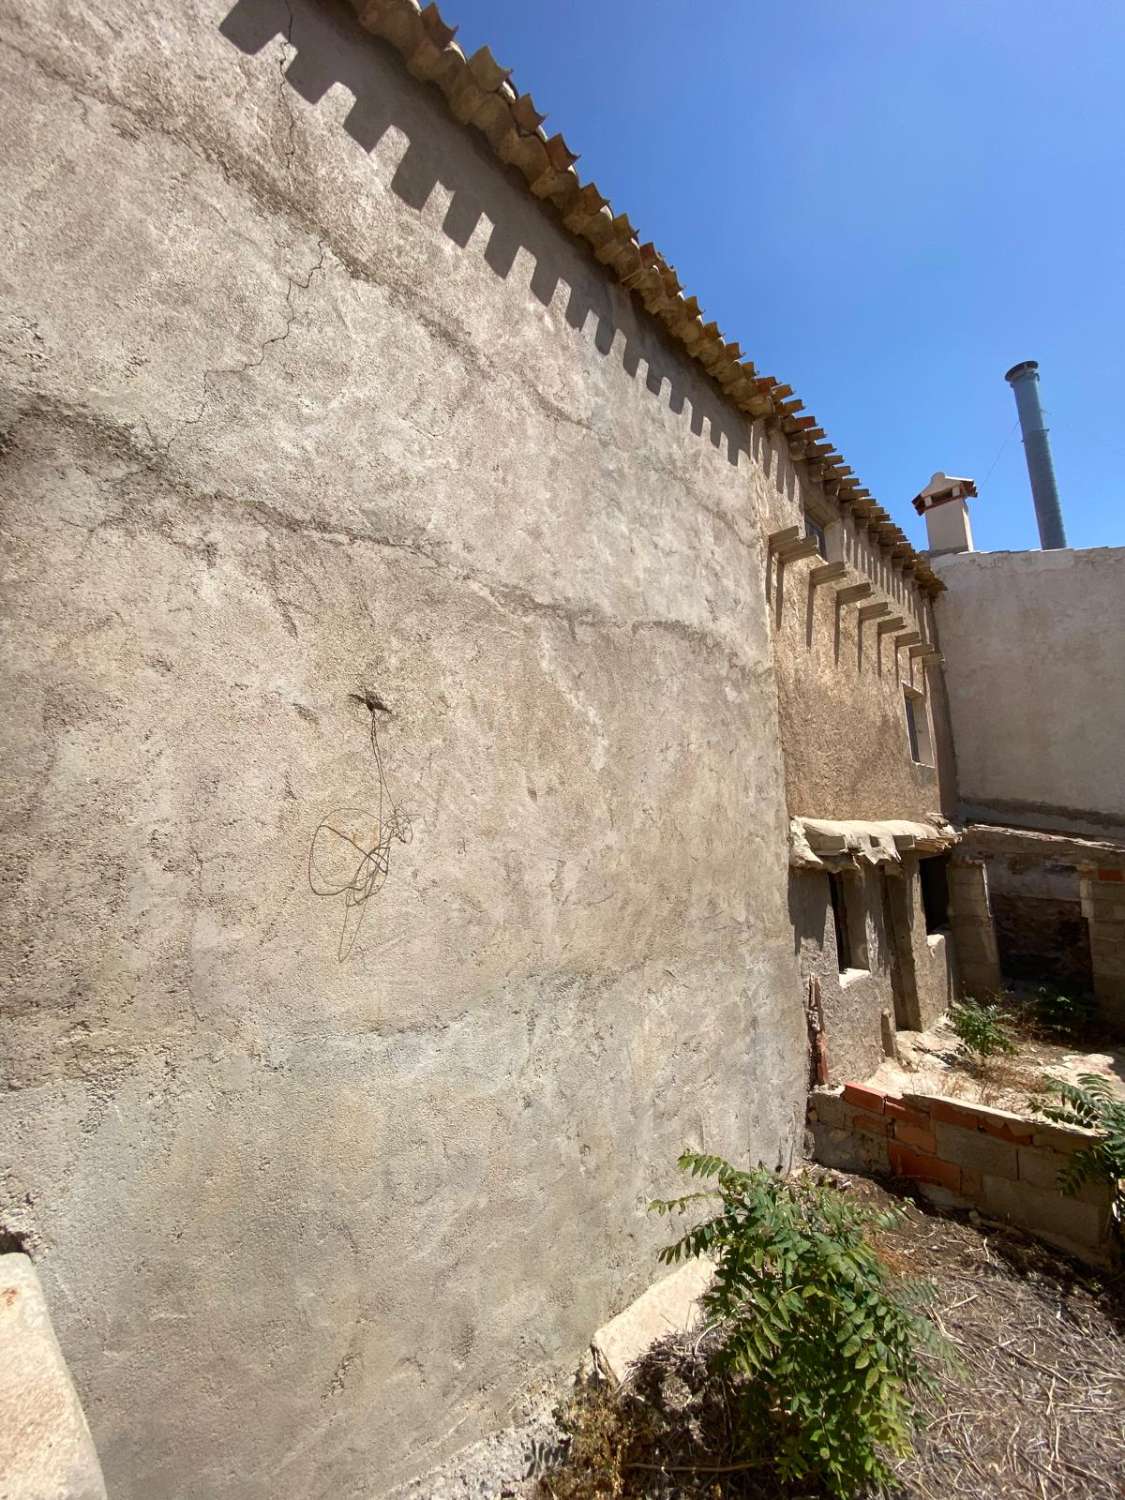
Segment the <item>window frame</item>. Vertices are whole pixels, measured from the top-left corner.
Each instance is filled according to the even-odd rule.
[[[829,561],[829,547],[827,526],[818,521],[806,509],[804,513],[805,535],[813,537],[817,540],[818,555],[825,561]]]
[[[913,764],[932,770],[935,764],[933,739],[928,710],[927,695],[908,683],[903,683],[904,716],[909,753]]]

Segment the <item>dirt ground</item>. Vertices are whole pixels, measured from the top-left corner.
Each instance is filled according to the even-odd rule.
[[[1125,1049],[1100,1044],[1084,1051],[1072,1041],[1060,1042],[1014,1033],[1017,1053],[971,1064],[958,1051],[958,1039],[944,1019],[925,1032],[898,1031],[898,1059],[887,1059],[866,1082],[875,1088],[894,1093],[906,1091],[935,1094],[1025,1114],[1030,1096],[1041,1092],[1044,1074],[1072,1081],[1082,1072],[1107,1076],[1120,1096],[1125,1099]]]
[[[964,1369],[947,1377],[942,1399],[931,1405],[931,1423],[919,1442],[916,1457],[899,1466],[903,1497],[966,1496],[1085,1500],[1125,1496],[1125,1289],[1120,1280],[1105,1281],[1020,1233],[966,1218],[942,1217],[916,1203],[901,1229],[886,1237],[889,1250],[900,1255],[905,1273],[932,1279],[937,1287],[936,1320],[957,1349]],[[882,1199],[885,1190],[855,1178],[853,1190]]]
[[[896,1468],[896,1500],[1117,1500],[1125,1495],[1125,1292],[1120,1281],[1100,1279],[1016,1232],[966,1217],[940,1216],[921,1203],[899,1199],[869,1180],[835,1172],[824,1174],[846,1190],[879,1203],[906,1203],[907,1216],[901,1227],[880,1238],[885,1259],[905,1275],[930,1279],[936,1286],[934,1317],[955,1349],[961,1366],[945,1375],[941,1395],[927,1400],[928,1424],[918,1437],[915,1454]],[[697,1500],[736,1497],[777,1500],[818,1494],[807,1486],[786,1490],[767,1474],[740,1461],[724,1400],[708,1373],[706,1340],[688,1336],[656,1346],[619,1390],[598,1392],[584,1419],[596,1424],[595,1467],[555,1462],[533,1487],[497,1488],[495,1494],[534,1494],[540,1500],[597,1500],[604,1496]]]

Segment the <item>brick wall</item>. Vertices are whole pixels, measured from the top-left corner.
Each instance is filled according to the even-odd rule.
[[[808,1117],[815,1143],[814,1158],[826,1166],[909,1179],[942,1207],[976,1207],[989,1216],[1011,1222],[1085,1260],[1105,1265],[1111,1263],[1110,1193],[1107,1185],[1088,1184],[1074,1197],[1063,1195],[1056,1182],[1066,1157],[1094,1140],[1092,1132],[936,1096],[908,1093],[898,1096],[849,1082],[838,1089],[815,1091],[810,1095]]]

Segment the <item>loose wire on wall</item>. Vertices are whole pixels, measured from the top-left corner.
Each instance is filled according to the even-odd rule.
[[[378,782],[378,805],[373,824],[370,810],[347,805],[332,810],[318,824],[309,846],[308,875],[311,890],[318,896],[344,897],[344,910],[337,956],[342,962],[353,950],[369,902],[380,892],[389,874],[392,842],[408,844],[412,841],[412,823],[393,800],[387,783],[377,731],[376,713],[391,711],[372,691],[349,696],[366,705],[370,712],[370,741]],[[323,862],[331,852],[350,863],[342,867],[350,872],[343,877],[325,870]],[[356,822],[371,827],[370,838],[347,828],[346,824]],[[353,855],[359,856],[353,867],[350,862]]]

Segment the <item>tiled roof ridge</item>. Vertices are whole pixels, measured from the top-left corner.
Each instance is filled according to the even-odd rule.
[[[395,46],[413,77],[438,87],[456,119],[481,131],[499,160],[521,172],[532,194],[555,205],[565,226],[638,297],[673,339],[714,378],[731,404],[753,419],[762,419],[785,435],[792,460],[805,464],[808,476],[869,532],[887,556],[933,595],[945,586],[827,440],[824,431],[787,384],[760,374],[735,343],[726,341],[714,322],[705,322],[696,297],[685,295],[674,270],[651,242],[642,244],[626,213],[616,213],[594,183],[582,183],[574,167],[577,157],[560,134],[546,135],[543,116],[529,94],[520,94],[486,45],[467,58],[454,39],[457,28],[446,25],[435,2],[420,6],[417,0],[350,0],[364,28]]]

